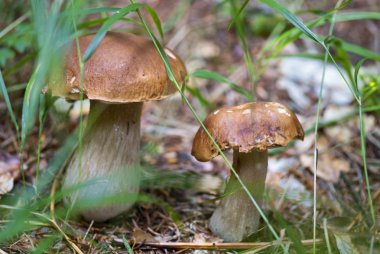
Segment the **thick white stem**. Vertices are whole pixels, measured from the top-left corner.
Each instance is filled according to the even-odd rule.
[[[81,205],[94,201],[94,207],[86,208],[80,212],[86,220],[104,221],[113,217],[129,209],[135,201],[138,193],[140,178],[139,180],[140,166],[139,152],[140,144],[140,120],[142,107],[142,103],[114,104],[102,104],[98,102],[92,102],[91,109],[83,141],[83,149],[81,154],[78,148],[75,152],[67,169],[63,185],[65,188],[82,184],[86,185],[80,187],[65,200],[75,208],[78,207],[83,209]]]
[[[226,197],[223,197],[219,205],[214,212],[210,220],[210,227],[214,234],[218,235],[227,242],[236,242],[241,241],[256,231],[259,225],[260,215],[252,202],[235,177],[232,174],[227,185],[225,192]],[[241,179],[250,191],[259,205],[261,205],[264,191],[265,191],[265,182],[267,171],[267,151],[263,152],[258,152],[254,151],[249,153],[240,153],[236,150],[234,150],[234,159],[233,166]]]

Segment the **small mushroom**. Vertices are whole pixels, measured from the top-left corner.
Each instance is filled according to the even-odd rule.
[[[304,135],[303,129],[295,114],[288,108],[278,103],[268,102],[246,103],[239,106],[221,108],[208,115],[203,123],[222,150],[233,149],[233,166],[237,173],[259,205],[261,205],[265,186],[268,158],[267,149],[276,147],[285,146],[294,138],[303,139]],[[210,220],[210,227],[213,232],[228,242],[241,241],[256,231],[259,223],[260,215],[252,202],[235,177],[231,176],[227,184],[224,195]],[[192,154],[198,160],[204,162],[210,160],[220,154],[202,127],[196,134],[193,143]]]
[[[139,176],[140,120],[143,102],[150,100],[161,100],[173,94],[178,90],[168,77],[163,61],[151,41],[135,35],[123,33],[108,32],[94,53],[84,66],[83,94],[92,101],[84,136],[82,153],[76,151],[69,163],[63,183],[63,187],[73,186],[87,181],[88,185],[82,186],[65,200],[69,203],[81,204],[92,200],[103,200],[106,202],[82,211],[83,217],[88,220],[103,221],[111,218],[129,209],[135,202],[139,187]],[[53,95],[79,100],[81,88],[80,79],[80,71],[76,46],[74,42],[66,57],[64,66],[65,84],[61,85],[49,85]],[[176,80],[181,84],[185,77],[186,71],[184,64],[171,50],[165,49]],[[89,35],[80,38],[79,43],[82,54],[86,50],[95,35]],[[107,200],[107,197],[124,196],[129,202],[120,202]],[[94,184],[91,180],[97,180]]]

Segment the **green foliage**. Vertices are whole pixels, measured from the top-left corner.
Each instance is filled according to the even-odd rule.
[[[8,93],[1,71],[0,72],[0,87],[1,93],[3,97],[7,107],[7,109],[11,118],[12,122],[14,126],[18,137],[19,137],[19,126],[17,122],[16,117],[13,110],[9,97]]]
[[[0,51],[0,66],[3,67],[4,67],[8,59],[10,59],[14,57],[15,55],[14,51],[11,50],[13,49],[7,48],[1,48]]]
[[[376,75],[368,73],[362,73],[364,74],[360,75],[361,80],[364,84],[361,91],[365,105],[368,107],[376,106],[380,105],[380,75],[378,74]],[[377,113],[375,114],[380,115],[380,111],[379,109]]]
[[[223,84],[227,84],[231,89],[232,90],[243,96],[246,100],[251,101],[253,100],[253,96],[252,96],[251,92],[240,86],[231,81],[219,74],[218,73],[206,70],[198,70],[188,75],[191,77],[201,78],[215,81]]]

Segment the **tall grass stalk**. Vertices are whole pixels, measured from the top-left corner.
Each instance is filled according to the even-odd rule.
[[[16,19],[16,20],[6,27],[0,32],[0,39],[5,36],[5,35],[11,31],[24,21],[28,18],[29,18],[30,14],[29,12],[25,14]]]
[[[51,98],[50,99],[50,94],[46,94],[46,95],[41,94],[40,97],[39,105],[40,109],[39,112],[38,131],[37,152],[36,172],[35,181],[35,187],[38,186],[38,181],[40,174],[40,163],[41,159],[42,139],[43,131],[46,118],[47,110],[48,110]]]
[[[317,106],[316,119],[314,133],[314,163],[313,168],[314,166],[313,179],[313,253],[317,252],[316,251],[316,238],[317,216],[317,181],[318,159],[318,131],[320,118],[321,106],[323,98],[323,94],[325,79],[326,67],[329,55],[328,52],[329,48],[327,45],[327,49],[325,52],[323,63],[322,75],[321,80]],[[335,13],[332,15],[329,29],[328,36],[332,36],[335,23]],[[340,6],[342,0],[337,2],[336,7]]]
[[[287,31],[283,33],[265,45],[258,55],[258,60],[263,65],[258,72],[262,74],[262,70],[265,69],[271,59],[277,56],[284,47],[290,43],[301,37],[304,33],[296,25],[294,28]],[[380,20],[380,13],[376,12],[346,12],[335,14],[335,22],[343,22],[361,20]],[[342,48],[348,52],[354,53],[365,58],[368,58],[376,61],[380,61],[380,55],[361,47],[357,45],[350,44],[342,40]],[[334,11],[330,11],[314,20],[310,21],[306,23],[306,27],[311,28],[318,27],[325,24],[330,20],[331,20],[331,16],[336,12]],[[275,5],[271,8],[275,9]],[[269,4],[270,4],[274,1],[270,1]]]
[[[79,178],[81,178],[82,170],[82,166],[83,144],[84,129],[83,120],[83,111],[84,89],[84,64],[79,43],[79,37],[77,29],[77,25],[76,20],[74,16],[71,17],[72,20],[74,32],[75,44],[77,52],[78,58],[78,63],[80,70],[80,96],[79,101],[80,99],[79,129],[79,147],[78,145],[79,159],[78,167],[79,173]],[[76,9],[73,0],[71,0],[71,6],[74,11]],[[70,205],[74,205],[75,202],[74,202]]]
[[[5,83],[3,77],[1,69],[0,72],[0,90],[6,105],[8,112],[9,115],[16,131],[16,134],[18,142],[20,142],[20,135],[19,126],[17,122],[16,117],[13,110]]]
[[[247,4],[249,0],[245,0],[245,1],[239,9],[236,4],[236,0],[230,0],[229,2],[231,7],[232,15],[234,16],[233,20],[230,25],[229,28],[233,25],[236,29],[240,44],[244,53],[244,60],[247,70],[248,75],[252,85],[251,87],[252,101],[256,101],[256,91],[257,85],[256,83],[258,79],[254,64],[252,58],[250,50],[248,46],[247,41],[245,27],[243,23],[244,13],[244,9]]]
[[[376,216],[374,207],[371,193],[371,189],[369,180],[367,164],[366,151],[366,138],[365,125],[363,111],[363,104],[362,97],[360,97],[359,111],[360,127],[360,136],[361,150],[361,154],[363,165],[366,184],[367,194],[370,211],[372,222],[372,226],[375,225],[376,221]]]
[[[353,85],[356,90],[360,95],[359,108],[360,133],[361,153],[366,184],[368,203],[369,203],[370,211],[372,221],[372,225],[373,227],[376,223],[376,215],[373,203],[370,186],[368,173],[366,153],[366,135],[365,128],[364,113],[363,115],[364,111],[363,105],[364,106],[363,96],[359,90],[360,88],[359,89],[358,79],[359,71],[361,67],[367,59],[361,59],[363,60],[359,61],[355,67],[353,80],[354,84]]]

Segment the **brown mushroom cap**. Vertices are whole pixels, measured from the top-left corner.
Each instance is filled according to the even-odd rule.
[[[297,138],[303,140],[304,132],[302,127],[295,114],[285,106],[279,103],[271,102],[256,102],[254,103],[249,103],[238,106],[226,107],[219,109],[208,115],[204,121],[205,126],[222,150],[233,148],[238,148],[240,152],[246,153],[253,150],[262,151],[272,148],[282,146],[286,146],[292,139]],[[219,154],[216,148],[201,126],[193,139],[192,155],[199,161],[208,161]]]
[[[164,64],[153,43],[145,38],[131,34],[123,33],[108,32],[96,50],[88,61],[84,64],[84,94],[88,99],[99,100],[112,103],[120,103],[162,99],[176,92],[176,88],[168,76]],[[65,84],[54,82],[50,86],[53,95],[60,96],[72,99],[78,99],[80,95],[80,70],[78,60],[77,49],[74,42],[67,55],[64,65],[64,76]],[[186,69],[182,61],[170,49],[164,49],[167,55],[175,78],[180,85],[186,75]],[[84,53],[95,35],[88,35],[80,38],[79,42],[81,53]]]

